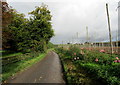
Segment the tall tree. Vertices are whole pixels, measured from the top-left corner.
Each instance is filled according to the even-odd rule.
[[[10,24],[12,17],[11,13],[13,10],[12,11],[11,6],[10,8],[7,2],[2,2],[2,28],[6,28],[8,25],[9,24]]]
[[[9,7],[7,2],[2,2],[2,47],[3,49],[7,49],[11,48],[11,46],[9,42],[11,42],[13,38],[12,33],[8,28],[8,26],[11,22],[12,18],[12,14],[11,13],[13,10]]]
[[[41,6],[36,8],[36,9],[29,13],[30,14],[31,14],[30,20],[31,28],[33,29],[30,30],[31,34],[31,38],[33,41],[33,43],[37,43],[33,45],[40,44],[38,45],[42,45],[39,47],[43,47],[43,51],[46,47],[45,44],[49,44],[48,43],[50,40],[53,35],[54,37],[54,32],[52,28],[51,21],[52,16],[51,16],[50,12],[47,7],[47,5],[43,4]],[[32,46],[35,47],[37,46]]]
[[[12,17],[12,21],[11,19],[9,26],[7,23],[7,30],[6,32],[6,28],[4,33],[5,33],[3,37],[4,41],[5,41],[5,39],[7,44],[3,44],[4,48],[7,48],[4,46],[6,46],[11,50],[26,51],[24,52],[29,51],[45,51],[46,47],[47,47],[46,45],[50,40],[50,39],[54,34],[54,32],[52,28],[51,22],[51,18],[52,16],[50,15],[50,11],[48,10],[46,5],[42,4],[42,6],[36,8],[36,9],[29,13],[30,15],[31,13],[31,16],[29,20],[25,18],[24,14],[21,14],[16,11],[17,10],[12,9],[12,13],[11,11],[10,13]],[[8,37],[7,39],[6,36]],[[7,33],[7,35],[5,34]],[[8,39],[9,38],[11,39]],[[7,45],[8,44],[10,45]],[[9,46],[11,47],[8,47]]]
[[[21,34],[20,35],[20,31],[22,34],[22,31],[21,31],[24,26],[22,26],[26,21],[25,17],[24,19],[24,14],[22,14],[18,13],[15,9],[11,9],[13,8],[11,7],[6,3],[8,2],[2,2],[2,48],[6,50],[11,50],[15,51],[19,48],[18,45],[17,45],[20,40],[19,38]]]
[[[20,42],[23,42],[23,39],[27,36],[23,35],[26,33],[26,30],[23,30],[27,28],[25,28],[27,23],[27,19],[23,17],[25,17],[25,15],[21,13],[18,13],[15,9],[12,13],[12,17],[11,24],[8,25],[9,30],[13,31],[12,32],[12,34],[14,41],[15,42],[8,42],[12,44],[11,47],[12,45],[13,50],[20,50],[21,46],[19,46]],[[27,39],[27,38],[26,37],[26,39]]]

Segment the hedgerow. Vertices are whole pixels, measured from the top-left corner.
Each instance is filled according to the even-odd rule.
[[[120,85],[120,63],[119,61],[120,57],[118,55],[114,55],[113,53],[112,57],[110,54],[103,53],[100,51],[101,52],[90,50],[86,50],[88,49],[80,48],[75,46],[71,46],[68,48],[57,48],[56,51],[59,55],[61,60],[63,63],[66,70],[65,69],[65,74],[67,77],[68,83],[71,83],[72,80],[72,83],[80,83],[80,82],[82,78],[83,77],[81,77],[78,78],[78,74],[80,76],[81,70],[83,74],[84,71],[87,76],[88,74],[90,78],[94,80],[98,81],[103,84],[108,85]],[[94,84],[89,84],[92,85],[96,85]]]

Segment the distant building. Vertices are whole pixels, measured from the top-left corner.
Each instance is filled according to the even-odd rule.
[[[97,43],[93,43],[93,45],[98,46],[110,46],[110,42],[95,42]],[[120,41],[115,42],[117,41],[113,41],[112,43],[114,47],[117,46],[117,42],[119,47],[120,47]]]

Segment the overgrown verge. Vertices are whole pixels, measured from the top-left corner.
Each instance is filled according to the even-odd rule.
[[[116,55],[114,55],[110,57],[110,56],[111,55],[100,52],[94,51],[89,51],[83,48],[79,48],[74,46],[67,48],[57,48],[56,51],[59,55],[64,67],[65,71],[64,73],[67,79],[67,83],[70,84],[77,83],[83,85],[120,85],[120,64],[119,60],[120,61],[118,56]]]

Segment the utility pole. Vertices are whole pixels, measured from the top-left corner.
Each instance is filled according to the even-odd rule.
[[[63,47],[63,40],[62,42],[62,49]]]
[[[78,32],[76,33],[77,35],[77,39],[78,37]]]
[[[77,43],[79,43],[78,40],[78,32],[76,33],[77,37]]]
[[[73,36],[72,39],[72,45],[74,41],[73,40]]]
[[[86,40],[89,48],[89,40],[88,31],[88,27],[86,25]]]
[[[94,47],[96,47],[96,30],[95,32],[94,36],[95,34],[94,39]]]
[[[116,48],[117,46],[116,52],[118,52],[118,30],[116,30]]]
[[[108,9],[108,4],[106,2],[106,10],[107,14],[108,22],[109,33],[109,37],[111,50],[111,56],[113,52],[113,51],[112,38],[111,30],[110,25],[110,21]]]
[[[102,43],[102,47],[104,47],[104,39],[101,40],[103,40]]]
[[[86,41],[89,42],[88,39],[88,27],[86,27]]]

